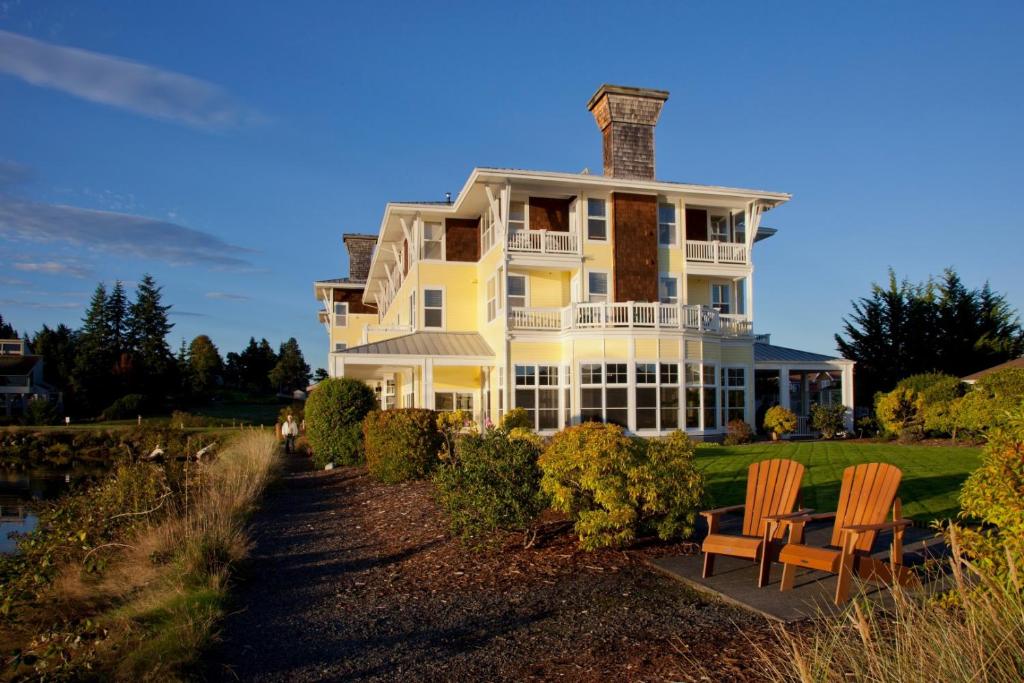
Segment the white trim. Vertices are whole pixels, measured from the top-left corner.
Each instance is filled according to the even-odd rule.
[[[680,230],[679,209],[678,202],[674,201],[666,197],[659,197],[657,203],[657,213],[658,230],[657,239],[659,248],[678,248],[680,244]],[[660,211],[663,205],[672,207],[675,214],[674,227],[674,240],[668,243],[661,242],[661,228],[662,224]]]
[[[423,323],[421,329],[426,330],[441,330],[443,331],[447,329],[447,317],[448,299],[445,286],[429,284],[422,286],[423,296],[419,298],[423,300],[417,304],[422,311],[422,319]],[[442,319],[442,323],[440,327],[427,325],[427,318],[426,313],[428,308],[426,304],[426,292],[429,290],[437,290],[441,292],[442,296],[442,304],[440,308]],[[436,307],[428,307],[432,310],[436,310]]]
[[[510,300],[511,295],[509,291],[508,281],[513,277],[522,279],[524,283],[523,292],[524,304],[520,307],[513,307],[510,302],[507,308],[528,308],[531,306],[530,289],[530,277],[526,274],[518,272],[507,272],[505,276],[505,293],[506,301]]]
[[[587,242],[591,242],[603,244],[609,244],[611,241],[611,228],[610,201],[608,196],[602,197],[586,196],[583,205],[583,219],[581,229],[583,238]],[[589,201],[600,201],[604,203],[605,211],[603,218],[605,225],[604,238],[599,238],[591,237],[589,232],[590,210]]]
[[[612,288],[610,271],[605,269],[585,269],[585,283],[584,281],[585,295],[584,299],[586,303],[602,303],[591,301],[590,278],[590,274],[603,274],[605,277],[606,292],[604,294],[605,297],[604,302],[612,302]]]

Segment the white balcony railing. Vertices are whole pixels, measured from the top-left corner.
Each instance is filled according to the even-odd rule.
[[[512,252],[519,252],[556,255],[575,255],[581,253],[581,243],[578,232],[571,232],[540,230],[514,230],[509,232],[508,239],[508,249]]]
[[[746,264],[748,260],[748,252],[746,244],[715,241],[702,241],[686,240],[686,259],[690,261],[710,263],[739,264]]]
[[[751,322],[742,316],[720,314],[716,309],[706,306],[636,302],[616,303],[576,303],[564,308],[512,308],[509,314],[509,328],[519,330],[563,331],[574,329],[602,329],[631,328],[691,330],[723,334],[729,336],[749,336],[752,332]]]

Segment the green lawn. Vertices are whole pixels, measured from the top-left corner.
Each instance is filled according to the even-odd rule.
[[[803,505],[821,512],[835,510],[843,468],[865,462],[886,462],[900,467],[903,472],[900,493],[905,515],[924,522],[954,517],[960,511],[957,499],[961,485],[971,471],[980,465],[980,448],[921,446],[853,441],[797,441],[778,444],[769,442],[733,447],[698,448],[696,464],[705,473],[709,492],[716,507],[744,503],[747,467],[755,461],[772,458],[788,458],[803,463],[806,468],[803,484]]]

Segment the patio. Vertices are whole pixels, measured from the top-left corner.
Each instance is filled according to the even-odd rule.
[[[776,621],[791,623],[841,611],[832,603],[838,576],[812,570],[798,569],[794,589],[783,593],[779,589],[783,565],[773,564],[770,583],[762,589],[757,587],[758,563],[725,556],[717,556],[714,575],[706,579],[702,577],[703,553],[698,554],[670,556],[648,560],[648,565],[696,590]],[[944,541],[928,528],[917,526],[906,529],[904,540],[904,566],[919,568],[927,559],[943,558],[946,548]],[[805,531],[807,545],[822,547],[828,543],[831,530],[831,521],[810,523]],[[886,601],[890,588],[883,585],[859,581],[855,577],[853,595],[862,594],[875,601]],[[883,533],[877,540],[872,558],[888,560],[891,534]],[[733,515],[723,518],[721,528],[724,533],[739,533],[740,516]],[[933,587],[933,582],[924,584],[924,590]]]

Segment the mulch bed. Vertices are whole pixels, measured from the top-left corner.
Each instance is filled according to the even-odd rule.
[[[223,643],[213,655],[207,673],[211,679],[234,675],[243,680],[488,680],[499,679],[757,681],[762,670],[752,651],[756,642],[772,649],[772,629],[762,618],[703,598],[645,566],[645,557],[693,551],[687,544],[653,544],[627,551],[579,552],[567,524],[549,517],[532,546],[525,549],[522,536],[509,536],[490,549],[473,549],[450,536],[427,481],[385,486],[370,479],[363,468],[342,468],[331,472],[293,471],[268,497],[256,519],[257,543],[253,558],[236,590],[238,606],[224,624]]]

